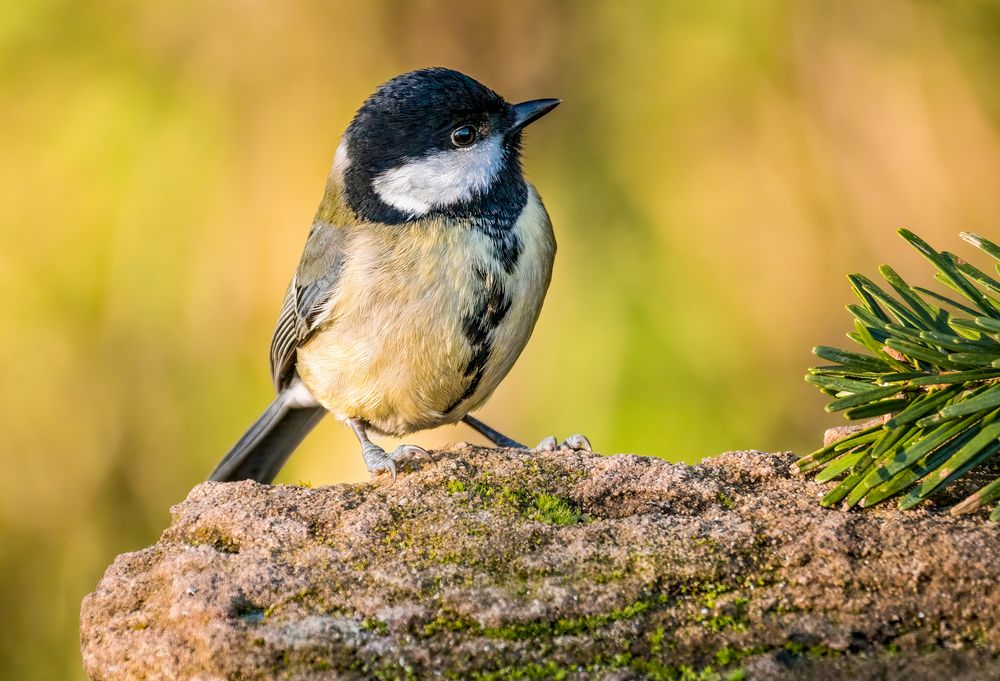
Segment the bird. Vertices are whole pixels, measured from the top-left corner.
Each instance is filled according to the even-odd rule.
[[[389,453],[369,438],[374,434],[398,437],[460,420],[500,447],[527,448],[473,417],[507,374],[530,338],[550,282],[556,246],[550,218],[535,188],[524,179],[521,163],[522,130],[561,104],[559,99],[537,99],[514,104],[471,77],[445,67],[409,71],[382,84],[360,106],[341,139],[298,266],[286,291],[270,345],[270,370],[277,396],[213,470],[209,480],[272,482],[295,448],[327,413],[354,431],[371,477],[388,472],[395,481],[398,462],[426,451],[417,445],[402,445]],[[545,438],[536,450],[591,448],[585,436],[574,435],[557,446],[555,437]]]

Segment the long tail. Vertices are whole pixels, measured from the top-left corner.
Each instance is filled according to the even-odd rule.
[[[319,406],[303,406],[298,395],[292,389],[281,390],[274,400],[225,456],[210,476],[209,480],[225,482],[249,479],[265,484],[271,483],[294,450],[323,417],[327,410]]]

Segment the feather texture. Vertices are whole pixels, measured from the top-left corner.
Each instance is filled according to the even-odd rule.
[[[523,251],[509,272],[490,234],[466,220],[434,218],[399,225],[357,224],[341,228],[344,257],[339,264],[336,283],[310,334],[297,350],[297,370],[311,394],[338,419],[362,418],[378,432],[398,435],[457,421],[486,400],[511,367],[530,336],[550,279],[555,244],[549,219],[533,187],[523,210],[512,226]],[[468,330],[469,320],[485,313],[481,307],[485,294],[488,307],[490,289],[503,291],[506,310],[490,319],[484,331],[489,341],[488,352],[474,372],[467,371],[478,347]]]

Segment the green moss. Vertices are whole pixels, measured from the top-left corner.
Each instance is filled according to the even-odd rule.
[[[782,649],[794,657],[807,657],[811,659],[818,659],[843,656],[845,652],[830,648],[824,645],[819,645],[807,646],[803,643],[797,640],[793,640],[783,644]]]
[[[380,528],[383,534],[380,542],[385,546],[391,547],[395,551],[413,548],[416,544],[416,538],[413,533],[412,521],[406,519],[402,520],[394,520],[388,525]]]
[[[524,487],[499,484],[487,473],[483,473],[470,486],[459,480],[448,480],[448,491],[452,494],[467,491],[470,503],[507,510],[529,519],[560,526],[576,524],[583,519],[583,515],[572,502],[550,491],[535,492],[539,489],[552,489],[547,481],[533,481]]]
[[[709,582],[695,582],[691,587],[691,592],[699,597],[700,602],[705,608],[714,609],[720,596],[730,592],[733,588],[728,585],[723,583]]]
[[[496,638],[518,639],[545,636],[573,635],[593,631],[614,622],[633,618],[649,610],[654,606],[655,602],[650,600],[643,600],[610,612],[569,619],[560,619],[552,623],[546,622],[510,625],[492,630],[486,630],[487,635],[494,634]]]
[[[531,504],[531,493],[523,489],[504,486],[499,488],[499,492],[496,496],[497,503],[504,505],[521,512]]]
[[[647,652],[638,651],[632,644],[624,643],[625,650],[603,652],[592,651],[585,660],[558,662],[553,660],[528,662],[479,671],[442,670],[443,678],[488,681],[567,679],[583,673],[599,678],[610,671],[627,670],[649,681],[745,681],[746,673],[739,663],[748,657],[774,652],[774,648],[760,646],[737,649],[726,647],[715,652],[713,663],[707,666],[689,665],[670,665],[662,656],[665,636],[663,627],[658,627],[649,637],[650,646]],[[531,625],[518,625],[495,629],[484,628],[474,622],[461,619],[453,611],[445,611],[424,629],[429,632],[462,631],[484,636],[503,634],[502,638],[536,632]],[[580,628],[646,613],[653,603],[642,601],[606,614],[563,622],[561,630],[567,633],[582,633]],[[368,663],[356,660],[349,668],[364,674],[365,678],[382,679],[416,678],[412,668]],[[551,653],[551,647],[540,641],[533,651],[543,657]],[[314,669],[328,669],[320,658],[310,661]],[[377,620],[367,621],[361,626],[378,628],[382,626]],[[554,629],[539,625],[538,630],[551,635]],[[805,649],[793,643],[788,647],[801,653]]]
[[[184,538],[185,542],[191,546],[201,546],[205,545],[210,546],[220,553],[233,554],[239,553],[240,548],[238,542],[231,538],[223,535],[219,529],[215,527],[202,527],[197,529],[194,533]]]
[[[725,630],[746,631],[749,623],[730,615],[719,615],[702,620],[702,625],[711,632],[720,632]]]
[[[784,603],[777,603],[769,608],[767,612],[777,615],[783,615],[798,612],[798,609]]]
[[[262,611],[261,618],[265,620],[274,616],[276,612],[290,604],[297,604],[310,602],[314,609],[319,609],[329,613],[332,610],[328,607],[322,607],[328,604],[313,602],[319,600],[319,596],[315,588],[311,587],[307,587],[302,589],[293,595],[283,600],[273,603]]]
[[[625,651],[615,655],[608,659],[602,659],[587,665],[561,665],[552,661],[544,663],[530,663],[460,676],[452,675],[448,678],[466,678],[478,681],[522,681],[550,679],[557,681],[563,680],[580,671],[598,675],[602,672],[625,669],[629,669],[650,681],[743,681],[747,676],[742,669],[731,670],[723,674],[710,666],[699,669],[685,665],[674,667],[668,665],[657,659],[638,658]]]
[[[745,575],[739,583],[745,588],[751,589],[767,587],[768,582],[761,577],[754,577],[750,575]]]
[[[626,571],[619,569],[614,569],[594,575],[593,579],[596,584],[604,584],[623,579],[626,575]]]
[[[365,631],[368,631],[380,636],[388,635],[389,628],[387,623],[377,618],[367,618],[360,623],[360,628]]]
[[[844,654],[843,652],[838,650],[832,649],[826,646],[820,645],[810,646],[807,652],[808,657],[815,659],[830,657],[838,657]]]
[[[276,672],[287,669],[292,665],[292,659],[290,654],[288,651],[284,651],[275,661],[272,667],[272,671]]]
[[[516,667],[511,666],[492,671],[474,673],[466,678],[476,681],[511,681],[534,680],[546,680],[561,681],[567,678],[569,674],[569,669],[560,666],[556,663],[551,661],[543,664],[531,663]]]
[[[535,509],[534,518],[546,523],[562,526],[573,525],[580,521],[581,515],[569,502],[559,497],[541,492],[534,500]]]
[[[719,491],[717,496],[720,503],[724,509],[729,510],[733,509],[735,507],[735,503],[733,499],[728,495],[725,492]]]
[[[454,632],[463,631],[471,629],[480,628],[478,624],[470,620],[458,617],[457,614],[450,611],[445,611],[433,620],[425,625],[421,631],[422,637],[430,637],[442,632]]]
[[[662,651],[663,641],[665,634],[664,627],[660,626],[649,636],[650,644],[650,651],[652,655],[659,655]]]
[[[710,551],[715,550],[719,548],[719,542],[714,539],[710,537],[700,537],[692,541],[693,546],[704,547]]]
[[[553,622],[543,621],[510,624],[498,627],[483,627],[476,621],[460,617],[450,611],[446,611],[424,626],[421,631],[422,637],[430,637],[442,632],[452,632],[465,631],[474,635],[503,640],[519,640],[568,635],[575,635],[594,631],[614,622],[634,618],[653,608],[660,601],[654,600],[642,600],[613,611],[574,618],[559,619]]]
[[[643,678],[653,681],[676,681],[679,677],[679,670],[669,666],[657,659],[652,659],[638,658],[629,660],[628,668],[642,675]]]
[[[714,656],[716,662],[722,666],[727,666],[738,660],[738,652],[727,646],[717,651]]]
[[[745,613],[749,599],[741,597],[734,598],[725,606],[725,610],[721,612],[715,612],[719,607],[719,598],[731,590],[728,585],[714,583],[696,584],[688,588],[691,594],[697,596],[698,612],[693,616],[691,621],[702,624],[708,631],[719,632],[725,630],[745,631],[750,623]]]
[[[790,641],[784,644],[783,648],[794,656],[800,656],[804,653],[806,648],[804,644],[798,641]]]

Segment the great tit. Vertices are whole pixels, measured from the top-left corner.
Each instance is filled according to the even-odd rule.
[[[520,158],[522,130],[560,104],[558,99],[539,99],[512,105],[490,89],[459,71],[430,67],[401,75],[383,84],[359,108],[337,148],[325,192],[279,314],[270,347],[270,366],[277,397],[219,463],[210,480],[271,482],[297,445],[327,412],[354,430],[371,475],[387,470],[395,480],[398,459],[425,450],[406,444],[389,453],[369,439],[369,433],[398,436],[462,420],[499,446],[524,447],[469,415],[486,401],[521,353],[537,320],[549,282],[556,246],[548,215],[536,191],[523,177]],[[559,445],[564,448],[590,449],[585,437],[576,435]],[[546,438],[539,448],[555,449],[555,438]]]

